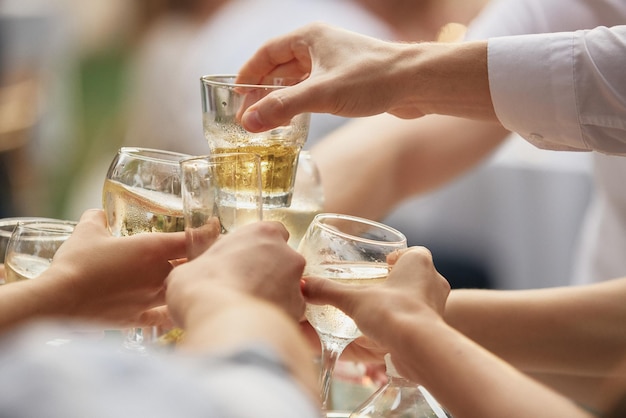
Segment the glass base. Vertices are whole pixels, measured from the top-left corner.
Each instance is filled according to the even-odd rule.
[[[122,348],[124,352],[132,353],[142,355],[147,355],[147,349],[144,344],[143,330],[140,328],[133,328],[128,330],[123,342],[122,343]]]
[[[269,209],[285,207],[289,207],[291,205],[292,195],[291,191],[284,193],[277,193],[268,195],[264,194],[263,199],[263,209]]]

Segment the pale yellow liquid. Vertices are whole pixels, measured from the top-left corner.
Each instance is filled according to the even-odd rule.
[[[306,275],[326,278],[347,284],[360,286],[378,284],[386,280],[388,275],[388,265],[385,263],[361,263],[347,264],[335,264],[311,266],[307,266]],[[310,324],[321,334],[325,334],[338,338],[353,339],[358,337],[362,334],[352,319],[340,310],[330,305],[317,305],[307,304],[306,311],[306,317]]]
[[[269,220],[278,221],[284,224],[290,235],[288,243],[292,248],[297,249],[298,246],[313,219],[321,210],[318,206],[292,201],[292,205],[289,207],[274,208],[263,211],[263,220]]]
[[[106,179],[103,189],[103,204],[111,233],[116,236],[126,236],[146,232],[171,232],[184,231],[184,223],[182,203],[181,197],[177,195],[146,190],[141,188],[127,186],[115,181]]]
[[[235,205],[234,202],[221,202],[218,208],[219,213],[218,214],[222,230],[222,233],[232,232],[238,228],[249,223],[260,221],[262,218],[262,214],[258,207],[253,204],[245,205],[239,204]]]
[[[46,270],[50,266],[51,262],[48,258],[44,258],[25,254],[13,254],[5,265],[6,282],[9,283],[23,280],[32,279],[38,276]]]

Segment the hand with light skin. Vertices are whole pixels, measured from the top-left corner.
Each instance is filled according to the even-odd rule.
[[[308,112],[333,114],[348,117],[369,116],[386,112],[402,118],[413,118],[435,113],[481,119],[496,120],[489,90],[486,41],[462,43],[401,43],[384,41],[320,23],[313,23],[265,43],[240,69],[237,82],[255,84],[274,77],[295,77],[305,80],[295,85],[274,91],[247,108],[241,117],[245,129],[254,132],[264,131],[286,123],[295,115]]]
[[[184,232],[140,234],[129,237],[113,237],[107,229],[104,211],[92,209],[84,213],[70,238],[59,248],[50,267],[36,279],[17,282],[0,287],[0,331],[24,321],[37,318],[52,317],[94,322],[113,327],[161,325],[166,319],[163,311],[155,308],[164,305],[164,282],[172,267],[169,261],[185,257],[186,248]]]
[[[305,264],[304,258],[287,244],[289,235],[282,223],[267,221],[253,223],[221,236],[204,252],[192,260],[178,266],[171,272],[167,280],[167,306],[176,324],[185,330],[185,336],[178,348],[189,352],[225,351],[249,344],[264,343],[274,348],[299,383],[309,391],[315,400],[319,397],[311,350],[299,330],[298,321],[303,315],[305,305],[300,289],[301,279]]]
[[[455,417],[546,417],[563,416],[580,418],[592,416],[567,399],[541,385],[466,337],[446,323],[443,318],[446,301],[450,291],[448,283],[435,269],[430,252],[422,247],[412,247],[398,254],[397,260],[388,260],[393,266],[386,282],[375,286],[352,286],[319,278],[307,277],[302,289],[308,303],[332,304],[353,318],[362,332],[391,354],[394,364],[401,375],[428,388],[435,398]],[[490,394],[488,401],[484,397],[485,392]]]

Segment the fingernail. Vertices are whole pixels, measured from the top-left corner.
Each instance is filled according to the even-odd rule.
[[[242,121],[244,128],[250,131],[258,131],[262,130],[263,126],[257,111],[253,110],[254,111],[249,111],[244,114]]]
[[[305,297],[307,292],[306,285],[306,281],[305,279],[301,279],[300,282],[300,286],[301,292]]]

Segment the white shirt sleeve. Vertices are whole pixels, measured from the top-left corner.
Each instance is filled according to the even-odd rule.
[[[536,35],[490,38],[488,48],[489,82],[496,115],[502,124],[508,129],[516,132],[539,148],[556,149],[594,150],[606,153],[626,154],[626,26],[617,26],[612,28],[600,27],[593,30]]]
[[[287,417],[316,418],[320,416],[319,407],[291,376],[277,354],[268,346],[256,344],[235,349],[227,353],[198,356],[185,356],[181,354],[154,353],[148,356],[120,352],[119,342],[88,340],[53,324],[43,323],[32,324],[0,336],[0,413],[1,417],[22,418],[40,417],[55,418],[135,418],[139,417],[162,418],[180,417],[191,418],[264,418]]]

